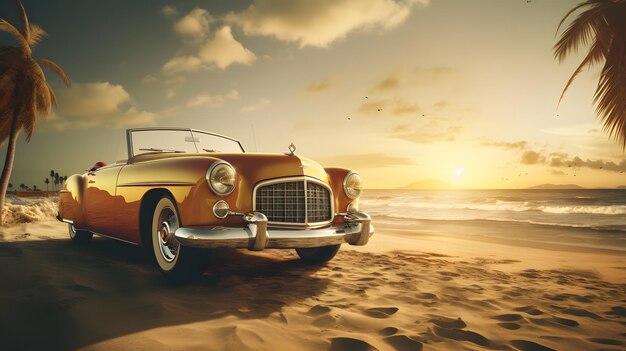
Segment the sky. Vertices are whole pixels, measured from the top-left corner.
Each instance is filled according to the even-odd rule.
[[[40,120],[30,143],[20,138],[11,183],[42,187],[52,168],[64,176],[82,172],[96,161],[112,162],[125,157],[125,128],[159,126],[189,127],[219,133],[239,139],[248,152],[285,153],[293,141],[297,154],[318,161],[323,165],[353,168],[361,174],[368,189],[396,188],[419,180],[436,179],[460,188],[522,188],[544,183],[577,184],[587,187],[613,187],[626,184],[626,155],[620,146],[604,134],[591,102],[599,74],[599,67],[584,71],[557,106],[562,89],[582,57],[574,55],[561,64],[554,60],[552,50],[559,20],[580,1],[550,0],[360,0],[258,0],[246,1],[212,0],[164,1],[22,0],[32,23],[42,26],[49,35],[34,50],[34,56],[55,61],[72,77],[72,87],[67,89],[53,73],[46,74],[60,100],[57,109],[45,120]],[[0,16],[17,25],[17,4],[4,0],[0,6]],[[15,45],[11,38],[2,34],[0,45]],[[0,149],[0,158],[4,159],[6,141]]]

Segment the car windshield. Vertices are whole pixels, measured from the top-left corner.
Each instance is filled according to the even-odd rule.
[[[129,130],[128,137],[130,157],[146,153],[162,152],[181,153],[201,153],[208,152],[241,153],[244,151],[239,141],[226,137],[201,131],[186,129],[138,129],[136,130]]]

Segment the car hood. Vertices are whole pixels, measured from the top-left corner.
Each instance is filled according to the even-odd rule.
[[[262,180],[282,177],[297,176],[307,176],[319,179],[326,182],[328,177],[323,167],[315,161],[301,156],[285,154],[270,154],[246,153],[244,154],[211,154],[210,156],[229,162],[237,171],[240,175],[257,180]]]
[[[298,176],[306,176],[315,178],[328,183],[328,175],[322,166],[318,163],[310,159],[296,155],[284,154],[252,153],[211,153],[189,154],[163,153],[149,153],[137,156],[128,163],[137,163],[162,159],[183,158],[216,159],[223,160],[231,164],[236,170],[239,176],[253,183],[264,180],[276,178]]]

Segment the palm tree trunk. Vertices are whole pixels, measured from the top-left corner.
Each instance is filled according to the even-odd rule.
[[[6,157],[4,166],[0,180],[0,226],[4,225],[4,217],[3,219],[5,197],[9,182],[15,156],[16,145],[19,132],[19,129],[17,125],[20,109],[18,105],[14,110],[10,133],[8,143]]]

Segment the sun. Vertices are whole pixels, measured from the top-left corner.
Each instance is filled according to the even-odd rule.
[[[456,167],[455,174],[458,177],[462,176],[464,171],[463,168],[459,168],[461,167],[457,168]]]

